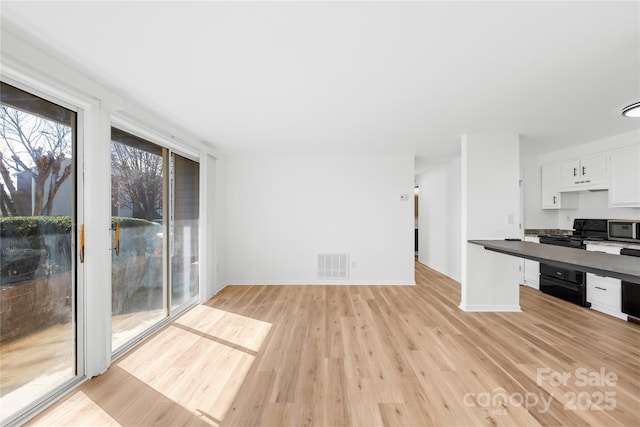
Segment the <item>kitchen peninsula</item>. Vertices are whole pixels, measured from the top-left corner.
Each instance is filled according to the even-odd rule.
[[[535,261],[543,262],[547,264],[563,268],[578,268],[582,271],[615,278],[640,284],[640,265],[638,258],[595,252],[586,251],[579,249],[566,247],[547,245],[531,242],[496,240],[468,240],[469,243],[482,246],[487,250],[501,253]]]

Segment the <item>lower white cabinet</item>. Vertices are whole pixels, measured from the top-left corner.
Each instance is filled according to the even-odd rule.
[[[595,274],[587,273],[587,300],[592,304],[591,308],[616,317],[626,320],[628,316],[621,312],[621,280],[613,278],[600,276]]]
[[[524,285],[537,289],[539,289],[539,262],[526,259],[524,261]],[[539,243],[539,237],[535,236],[525,236],[524,241]]]
[[[621,312],[621,280],[609,277],[605,277],[587,272],[586,284],[587,290],[587,300],[592,304],[590,308],[624,320],[627,320],[627,315]],[[588,244],[586,249],[589,251],[596,251],[616,255],[620,255],[620,247],[600,244]]]

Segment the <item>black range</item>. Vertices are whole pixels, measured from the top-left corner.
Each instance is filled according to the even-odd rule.
[[[587,308],[591,305],[587,300],[586,289],[586,273],[582,271],[556,267],[540,262],[540,291]],[[570,247],[583,250],[587,248],[584,240],[607,240],[607,219],[574,219],[574,230],[572,235],[539,235],[541,244]]]

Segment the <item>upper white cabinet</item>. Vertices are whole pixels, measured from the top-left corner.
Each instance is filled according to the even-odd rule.
[[[640,207],[640,146],[637,145],[614,151],[609,154],[610,170],[609,206],[614,207]]]
[[[565,161],[561,163],[561,186],[560,191],[573,191],[599,189],[607,189],[609,186],[609,178],[608,157],[606,153],[602,153],[585,157],[578,159]]]
[[[609,176],[608,157],[606,153],[604,153],[586,157],[580,160],[580,173],[586,184],[603,184],[601,188],[608,188]]]
[[[561,179],[562,168],[564,164],[557,163],[542,165],[541,170],[541,209],[564,209],[577,208],[578,204],[577,194],[564,193],[560,193],[559,190]]]
[[[603,153],[586,156],[578,159],[566,160],[541,166],[541,209],[569,209],[578,207],[578,193],[587,190],[609,190],[609,207],[640,207],[640,144],[622,148]]]

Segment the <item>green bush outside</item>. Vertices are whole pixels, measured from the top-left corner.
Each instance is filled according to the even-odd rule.
[[[2,258],[0,265],[2,284],[18,283],[36,277],[44,277],[57,273],[70,271],[71,267],[71,237],[70,233],[72,226],[70,216],[20,216],[18,217],[6,217],[0,218],[0,254]]]
[[[72,221],[70,216],[22,216],[18,217],[0,217],[0,272],[3,284],[16,282],[34,277],[41,277],[56,273],[70,271],[72,250],[71,239]],[[120,255],[113,258],[117,260],[132,256],[147,256],[157,254],[161,247],[163,226],[143,219],[120,217],[112,217],[112,226],[116,223],[120,223]]]
[[[112,227],[115,223],[119,223],[121,228],[141,227],[150,226],[156,226],[159,224],[146,220],[137,218],[121,217],[112,217],[111,221]]]
[[[69,233],[72,226],[71,217],[67,216],[18,216],[14,217],[4,217],[0,218],[0,236],[4,238],[7,237],[19,237],[38,236],[44,234],[62,234]]]

